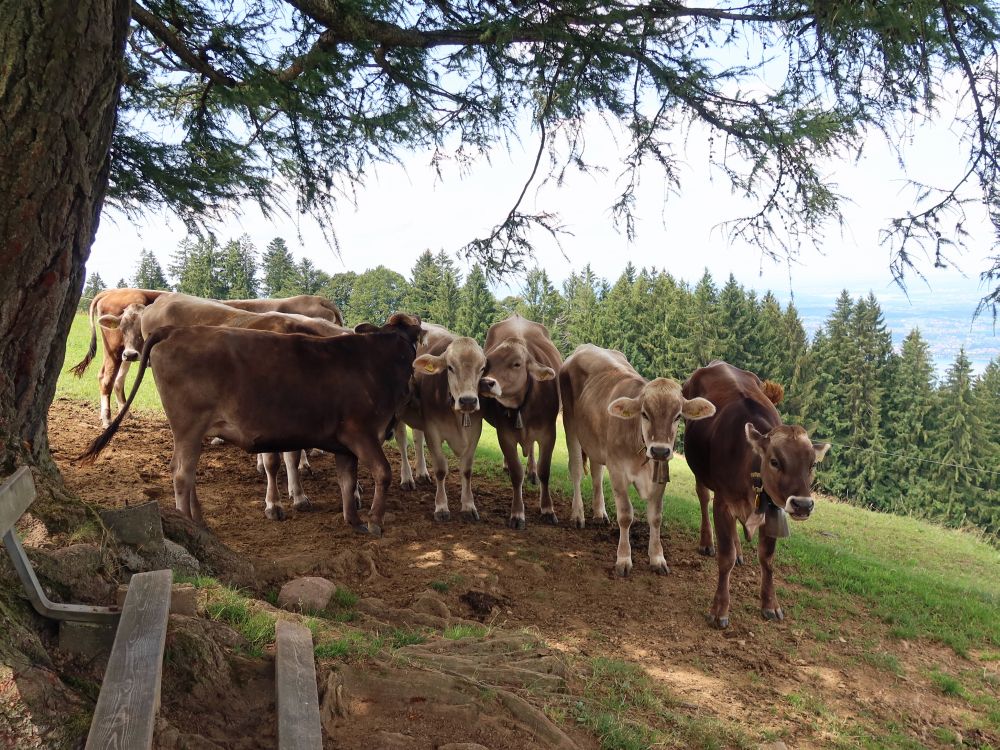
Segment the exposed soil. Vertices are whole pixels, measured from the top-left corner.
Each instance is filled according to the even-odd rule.
[[[332,456],[312,457],[312,473],[304,475],[305,488],[316,509],[298,513],[286,502],[287,520],[269,522],[263,514],[264,483],[250,456],[231,446],[206,446],[198,470],[198,489],[209,530],[236,552],[272,562],[286,579],[299,575],[325,575],[363,597],[379,598],[389,607],[405,607],[432,588],[454,615],[507,631],[529,630],[572,665],[583,668],[593,656],[639,663],[674,699],[678,711],[690,717],[735,725],[760,742],[779,736],[790,748],[828,747],[848,738],[850,725],[888,726],[926,747],[951,746],[940,729],[965,733],[967,743],[1000,745],[1000,737],[986,733],[968,737],[968,704],[935,690],[927,675],[938,667],[955,674],[981,666],[934,645],[901,643],[886,637],[884,626],[870,619],[838,625],[843,637],[822,643],[792,617],[779,624],[763,622],[758,612],[759,572],[749,548],[748,565],[733,572],[731,627],[722,632],[710,629],[703,618],[715,587],[716,561],[698,555],[695,535],[667,527],[662,537],[672,574],[658,577],[647,568],[645,521],[634,524],[632,576],[619,580],[613,570],[618,529],[553,527],[540,523],[536,500],[529,505],[527,530],[508,530],[510,491],[506,482],[473,477],[480,524],[433,521],[433,486],[401,492],[396,471],[381,540],[357,534],[343,522]],[[89,405],[57,399],[50,412],[49,433],[52,450],[69,487],[86,501],[106,507],[157,499],[163,509],[173,508],[169,466],[173,446],[165,419],[132,414],[101,458],[89,467],[69,463],[99,431],[97,415]],[[175,727],[196,726],[218,709],[243,737],[226,747],[273,747],[273,705],[256,695],[269,687],[259,671],[246,666],[239,681],[249,698],[224,708],[202,704],[202,716],[191,715],[192,700],[173,700],[166,684],[162,715]],[[898,658],[905,674],[901,678],[864,661],[871,639]],[[782,580],[780,547],[776,566],[780,597],[787,613],[796,599],[796,588]],[[352,733],[330,747],[378,747],[380,743]],[[447,480],[453,519],[459,519],[457,471]],[[357,550],[364,564],[345,566],[339,552]],[[555,497],[561,521],[569,516],[569,498]],[[372,480],[362,473],[363,497],[370,503]],[[814,696],[825,714],[798,700],[801,695]],[[386,451],[398,469],[398,455],[393,444]],[[432,724],[426,747],[436,747]],[[843,734],[831,735],[830,726],[841,726]]]

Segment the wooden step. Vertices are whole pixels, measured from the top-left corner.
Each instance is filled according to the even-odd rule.
[[[301,625],[280,619],[276,624],[276,682],[279,750],[322,750],[322,732],[320,718],[312,636],[309,629]]]
[[[86,745],[87,750],[148,750],[152,744],[154,723],[159,707],[163,658],[172,584],[172,570],[159,570],[134,575],[130,581],[115,639],[105,673]]]

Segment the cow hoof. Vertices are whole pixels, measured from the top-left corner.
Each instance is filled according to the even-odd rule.
[[[594,524],[604,526],[610,526],[610,521],[609,516],[606,515],[602,516],[597,516],[592,519]]]
[[[763,617],[770,621],[781,621],[785,618],[780,607],[773,609],[761,609]]]
[[[527,481],[532,485],[538,485],[538,476],[536,472],[531,472],[527,474]]]
[[[720,617],[707,612],[706,616],[706,620],[711,627],[719,629],[726,629],[729,625],[729,620],[728,616]]]
[[[303,497],[302,501],[293,502],[293,508],[297,511],[304,512],[308,512],[314,510],[314,505],[308,497]]]
[[[360,522],[350,524],[353,529],[358,533],[368,535],[369,531],[368,527],[364,524]]]
[[[554,512],[546,512],[541,514],[541,522],[550,525],[554,526],[558,525],[558,518]]]
[[[632,564],[631,560],[616,562],[615,571],[618,576],[623,578],[628,576],[632,568]]]
[[[585,529],[585,519],[582,517],[571,517],[570,522],[571,526],[578,529]]]
[[[525,519],[516,517],[510,517],[508,524],[509,528],[516,530],[524,530],[526,527],[526,523]]]
[[[285,519],[285,513],[282,507],[278,506],[274,506],[271,508],[265,508],[265,516],[270,520],[274,520],[281,521]]]
[[[434,520],[438,522],[447,522],[451,520],[450,512],[446,510],[440,511],[434,511]]]
[[[381,526],[371,521],[369,521],[367,529],[370,534],[378,538],[382,537],[383,533]]]
[[[421,485],[429,485],[434,484],[429,474],[425,474],[423,475],[417,475],[417,483]]]
[[[745,560],[743,556],[742,555],[738,555],[735,561],[735,565],[740,566],[746,565],[745,564]]]
[[[714,557],[716,553],[715,548],[711,546],[700,546],[698,549],[699,554],[708,557]]]
[[[416,484],[412,479],[407,481],[401,481],[400,488],[404,491],[414,491],[416,488]]]
[[[477,523],[481,520],[477,510],[473,508],[469,510],[462,511],[462,517],[465,522],[473,523]]]
[[[651,565],[653,572],[659,575],[667,575],[670,573],[670,569],[666,562],[654,564]]]

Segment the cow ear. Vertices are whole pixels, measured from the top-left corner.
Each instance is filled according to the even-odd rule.
[[[692,420],[698,420],[713,416],[716,411],[714,404],[702,397],[696,397],[695,399],[685,400],[682,410],[682,415],[686,418]]]
[[[364,322],[359,324],[354,327],[354,332],[359,334],[370,333],[378,332],[380,329],[376,326],[368,322]]]
[[[623,419],[629,419],[638,415],[640,410],[640,400],[627,397],[620,397],[611,402],[608,407],[608,413],[612,416]]]
[[[413,363],[413,368],[415,372],[427,374],[435,374],[444,370],[444,357],[430,354],[423,354],[416,358]]]
[[[546,381],[554,379],[556,374],[553,368],[541,365],[533,360],[529,360],[527,367],[529,373],[538,381]]]
[[[98,323],[103,327],[109,329],[118,329],[120,322],[120,316],[109,314],[103,314],[98,319]]]
[[[816,462],[818,463],[823,461],[827,452],[830,448],[832,444],[826,443],[814,443],[812,444],[816,454]]]
[[[761,458],[765,457],[769,442],[768,438],[757,430],[752,423],[747,422],[745,426],[746,437],[752,448]]]

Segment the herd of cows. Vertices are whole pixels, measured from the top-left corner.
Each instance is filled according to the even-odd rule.
[[[448,464],[442,447],[446,441],[457,457],[461,473],[461,513],[466,520],[479,520],[472,489],[473,462],[484,419],[495,427],[513,490],[509,527],[522,530],[527,522],[522,493],[524,471],[517,448],[528,458],[528,472],[539,483],[541,522],[558,523],[548,484],[558,416],[562,412],[573,490],[571,525],[581,529],[586,523],[580,483],[589,460],[593,478],[592,523],[609,524],[603,496],[603,472],[609,470],[620,532],[615,569],[623,577],[633,569],[629,533],[634,511],[627,490],[633,485],[648,509],[650,566],[657,573],[669,573],[660,537],[662,501],[680,419],[686,420],[685,457],[694,474],[702,514],[699,551],[718,559],[718,584],[708,620],[721,629],[729,623],[729,574],[742,560],[737,521],[748,538],[760,531],[761,613],[772,621],[784,618],[772,582],[776,539],[787,534],[787,517],[806,519],[814,507],[811,491],[815,469],[830,445],[813,443],[801,426],[783,424],[776,407],[783,395],[782,386],[718,360],[697,370],[682,384],[668,378],[644,379],[620,352],[582,344],[564,362],[545,327],[515,314],[490,327],[484,345],[405,313],[394,313],[381,327],[365,322],[350,330],[336,306],[321,297],[215,301],[177,293],[118,288],[98,294],[90,304],[91,341],[87,355],[72,371],[81,376],[96,354],[96,326],[101,328],[105,354],[100,375],[102,433],[79,458],[92,462],[115,435],[149,366],[175,442],[171,468],[177,509],[197,521],[203,520],[194,477],[205,438],[221,439],[258,455],[268,478],[264,513],[273,520],[284,517],[275,476],[283,458],[294,508],[309,507],[298,474],[307,448],[335,453],[345,521],[360,532],[381,535],[391,467],[381,446],[395,434],[402,453],[401,486],[414,488],[404,424],[413,428],[418,478],[429,479],[423,443],[430,449],[436,483],[434,519],[444,522],[451,518],[445,486]],[[359,460],[369,468],[375,482],[367,526],[360,519]],[[124,376],[133,360],[141,365],[131,392],[125,399]],[[114,390],[120,412],[111,420],[110,397]],[[710,491],[717,552],[709,523]]]

